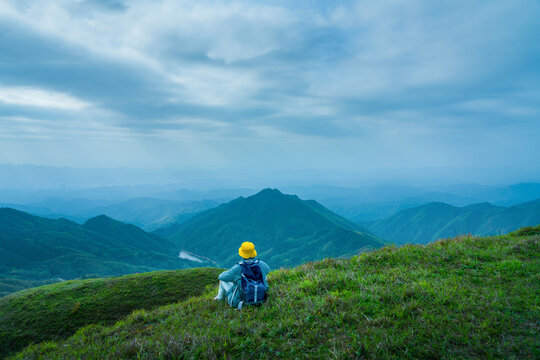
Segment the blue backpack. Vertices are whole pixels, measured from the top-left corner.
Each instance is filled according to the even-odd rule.
[[[244,304],[249,305],[257,305],[263,303],[266,297],[266,288],[261,269],[259,265],[259,259],[249,260],[240,263],[242,270],[241,286],[245,294],[245,299]]]

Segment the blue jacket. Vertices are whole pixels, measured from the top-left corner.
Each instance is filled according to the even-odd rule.
[[[234,283],[232,287],[227,293],[227,297],[229,305],[233,307],[237,307],[240,301],[245,301],[244,297],[245,295],[242,290],[241,283],[241,279],[242,269],[240,264],[237,264],[228,270],[221,273],[218,278],[221,281]],[[269,266],[265,263],[259,259],[259,266],[260,266],[266,288],[268,289],[267,276],[270,270]],[[241,261],[245,262],[246,260]]]

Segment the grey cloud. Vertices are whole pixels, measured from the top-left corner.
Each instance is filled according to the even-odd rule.
[[[247,2],[133,1],[60,1],[37,6],[31,2],[5,2],[11,11],[4,13],[0,28],[0,73],[0,86],[26,86],[67,94],[92,104],[93,108],[81,114],[8,105],[1,106],[0,115],[13,126],[16,118],[85,122],[91,121],[119,137],[125,136],[158,142],[161,135],[173,143],[175,136],[189,138],[194,147],[209,147],[209,154],[220,153],[221,146],[232,157],[240,157],[239,138],[248,137],[253,143],[274,141],[284,154],[306,144],[306,154],[325,143],[346,144],[351,148],[329,146],[330,156],[350,158],[370,149],[380,152],[387,162],[406,161],[405,153],[420,154],[423,146],[439,147],[432,159],[419,155],[415,162],[459,161],[463,153],[451,146],[457,143],[468,149],[489,145],[483,141],[472,141],[487,132],[507,136],[510,143],[520,143],[532,148],[532,137],[538,132],[540,68],[540,25],[536,20],[540,14],[540,5],[534,1],[520,0],[517,4],[504,1],[441,2],[413,1],[405,3],[361,1],[351,2],[276,1],[261,3]],[[58,128],[51,125],[51,136],[59,136]],[[83,135],[86,127],[73,125]],[[523,153],[528,148],[515,146]],[[272,146],[263,148],[268,155]],[[43,121],[41,131],[48,131]]]

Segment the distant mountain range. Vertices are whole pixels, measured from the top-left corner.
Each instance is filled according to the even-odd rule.
[[[327,257],[349,256],[363,250],[381,247],[385,243],[425,243],[438,239],[462,234],[493,235],[510,232],[522,226],[540,224],[540,199],[507,207],[484,203],[458,207],[441,202],[434,202],[415,206],[415,201],[425,201],[421,198],[373,204],[359,210],[365,216],[371,212],[381,214],[387,211],[398,211],[382,220],[367,222],[362,226],[335,213],[314,200],[301,200],[297,195],[285,195],[276,189],[266,189],[252,196],[240,197],[216,207],[218,200],[183,201],[143,198],[99,206],[93,201],[52,199],[26,206],[36,211],[72,210],[107,214],[92,217],[81,225],[65,218],[50,219],[9,208],[0,208],[0,295],[28,287],[68,279],[117,275],[163,269],[174,269],[205,266],[230,266],[240,260],[237,249],[244,240],[254,242],[261,257],[273,267],[290,266]],[[536,192],[536,185],[524,184],[501,192],[516,195]],[[358,199],[335,198],[334,208],[340,204],[353,207]],[[117,219],[143,225],[148,229],[156,229],[152,234],[134,225],[122,222]],[[322,195],[335,189],[317,188]],[[351,196],[360,194],[351,190]]]
[[[266,189],[254,195],[246,198],[241,197],[196,215],[182,223],[155,231],[156,234],[166,237],[183,250],[191,251],[217,261],[219,265],[227,267],[240,260],[238,249],[242,242],[249,241],[254,243],[261,258],[273,267],[295,265],[308,261],[329,257],[343,256],[355,254],[364,249],[370,249],[382,247],[382,241],[370,233],[367,229],[340,216],[327,209],[314,200],[304,201],[293,195],[285,195],[276,189]]]
[[[445,203],[435,202],[401,211],[385,219],[376,222],[368,227],[371,231],[381,237],[396,244],[413,243],[420,243],[424,244],[442,238],[451,237],[462,234],[483,235],[482,236],[503,234],[513,231],[523,226],[536,225],[540,224],[540,199],[508,207],[497,206],[489,203],[480,203],[462,207],[456,207]]]
[[[199,212],[216,206],[221,203],[213,200],[191,201],[168,200],[142,197],[110,204],[110,201],[94,201],[83,199],[66,200],[58,198],[50,198],[36,203],[26,204],[0,204],[1,205],[48,218],[64,218],[81,223],[92,217],[103,214],[120,221],[130,223],[149,231],[185,220]]]
[[[133,225],[123,223],[104,216],[92,218],[82,225],[65,219],[54,220],[40,217],[9,208],[0,208],[0,295],[38,284],[84,277],[109,276],[156,270],[186,268],[211,264],[203,259],[192,260],[179,257],[178,247],[170,241],[148,233]]]
[[[213,200],[191,201],[186,201],[168,200],[148,198],[136,198],[116,204],[93,209],[89,212],[103,214],[118,220],[131,223],[142,228],[147,231],[151,231],[171,224],[181,222],[200,212],[217,206],[221,203]]]
[[[386,184],[356,188],[343,188],[328,186],[294,187],[288,187],[284,189],[301,197],[315,199],[328,208],[340,215],[353,221],[361,223],[384,219],[402,210],[434,202],[441,202],[460,207],[483,202],[488,202],[501,206],[510,206],[540,198],[540,183],[521,183],[505,186],[486,186],[474,184],[462,184],[432,187],[420,187]]]
[[[185,220],[199,212],[241,196],[247,197],[256,193],[257,189],[243,188],[227,188],[208,190],[185,190],[178,184],[154,185],[114,186],[79,188],[24,189],[21,183],[22,188],[2,188],[0,183],[0,207],[9,207],[30,213],[34,215],[56,218],[62,217],[81,223],[92,217],[103,214],[121,221],[133,224],[149,231]],[[523,183],[505,186],[487,186],[471,184],[420,187],[387,183],[377,185],[352,188],[323,185],[281,187],[284,192],[294,194],[302,198],[314,199],[332,211],[350,220],[361,224],[386,218],[402,210],[434,202],[442,202],[455,206],[464,206],[482,202],[488,202],[501,206],[510,206],[540,198],[540,183]],[[18,171],[23,171],[20,175],[26,174],[25,179],[42,179],[30,174],[47,169],[41,169],[18,167]],[[4,174],[0,166],[0,173]]]
[[[247,198],[240,197],[228,203],[202,212],[188,219],[177,219],[174,225],[160,229],[151,234],[133,225],[121,222],[104,215],[91,218],[81,225],[66,219],[49,219],[8,208],[0,208],[0,296],[24,288],[68,279],[118,275],[146,271],[220,265],[230,266],[239,260],[238,248],[243,241],[251,241],[255,243],[261,257],[274,267],[298,264],[326,257],[347,256],[363,250],[381,247],[383,243],[364,228],[330,211],[315,201],[304,201],[293,195],[285,195],[277,190],[267,189]],[[158,201],[140,199],[112,209],[133,214],[138,214],[138,203],[145,210],[149,204],[159,207]],[[162,205],[171,205],[163,201]]]

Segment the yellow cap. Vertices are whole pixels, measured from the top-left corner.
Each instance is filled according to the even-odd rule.
[[[250,242],[243,242],[240,248],[239,249],[239,255],[244,258],[246,259],[254,257],[258,256],[257,255],[254,244]]]

